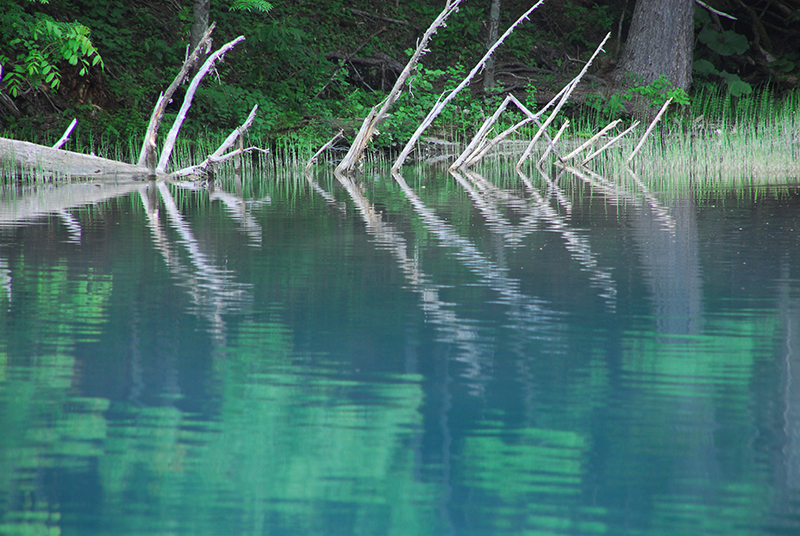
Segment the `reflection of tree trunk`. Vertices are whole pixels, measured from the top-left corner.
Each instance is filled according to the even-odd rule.
[[[654,218],[649,210],[643,210],[632,217],[633,232],[640,250],[645,279],[650,287],[653,303],[653,314],[657,321],[657,332],[667,334],[690,334],[700,331],[702,319],[702,284],[699,263],[697,229],[694,200],[690,198],[677,199],[670,208],[675,224],[674,233],[665,231],[662,222]]]
[[[783,431],[785,435],[781,458],[775,466],[776,512],[779,516],[796,516],[800,513],[796,504],[796,495],[800,489],[800,302],[792,299],[789,260],[787,259],[782,263],[779,287],[779,301],[780,315],[784,323],[785,341],[779,355],[781,388],[783,395],[782,420]]]

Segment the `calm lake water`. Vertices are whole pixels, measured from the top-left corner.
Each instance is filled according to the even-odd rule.
[[[69,189],[5,190],[0,198],[0,534],[23,535],[597,535],[800,535],[800,187],[788,186],[686,189],[669,193],[648,192],[629,177],[613,181],[564,174],[554,186],[541,176],[453,176],[430,170],[410,171],[402,177],[369,174],[343,183],[332,177],[246,180],[243,194],[159,185],[76,186]]]

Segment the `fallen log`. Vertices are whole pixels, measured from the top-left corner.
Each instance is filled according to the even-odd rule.
[[[160,97],[153,111],[137,164],[131,164],[90,155],[61,150],[57,147],[66,141],[74,122],[54,148],[23,141],[0,138],[0,168],[11,169],[13,174],[34,176],[51,175],[66,177],[89,177],[106,179],[123,175],[138,180],[146,178],[155,179],[157,175],[164,175],[179,132],[191,104],[194,94],[203,78],[228,51],[245,38],[241,36],[222,47],[208,57],[191,82],[180,110],[165,141],[160,157],[157,153],[156,138],[165,107],[177,87],[187,76],[198,57],[199,46],[184,64],[182,69],[167,91]],[[253,120],[256,107],[243,125],[228,138],[221,148],[197,166],[191,166],[180,171],[189,174],[195,170],[202,170],[210,166],[254,149],[240,149],[227,154],[223,154],[247,128]],[[201,43],[202,47],[210,47],[210,34],[213,29],[213,24],[206,33]]]
[[[146,167],[126,163],[91,155],[87,155],[40,145],[23,141],[0,138],[0,165],[6,168],[10,167],[21,175],[42,173],[66,176],[103,177],[126,175],[138,179],[145,179],[149,174]]]

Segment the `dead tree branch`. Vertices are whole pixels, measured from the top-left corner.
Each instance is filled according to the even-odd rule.
[[[562,96],[558,103],[555,107],[553,111],[541,126],[538,132],[536,133],[516,165],[516,168],[519,170],[524,162],[528,159],[535,145],[538,140],[555,118],[560,110],[566,102],[575,88],[587,71],[596,56],[602,51],[605,44],[612,34],[609,32],[602,41],[579,74],[564,88]]]
[[[194,96],[203,78],[212,68],[217,60],[223,57],[225,53],[231,49],[237,44],[245,39],[243,35],[222,46],[219,50],[209,56],[191,82],[186,92],[183,103],[170,131],[165,142],[156,170],[158,172],[162,173],[166,171],[166,167],[169,160],[180,129],[185,119],[192,102]]]
[[[160,96],[151,114],[150,120],[140,152],[139,159],[137,163],[140,166],[145,166],[148,160],[148,155],[152,152],[156,145],[156,141],[161,122],[167,106],[171,101],[174,93],[190,73],[201,54],[205,55],[210,51],[211,43],[210,37],[215,27],[215,23],[212,23],[191,55],[187,58],[178,74],[166,91]],[[155,156],[153,153],[149,158],[151,160],[155,160]]]
[[[408,62],[405,68],[398,78],[389,94],[384,101],[373,108],[365,119],[355,139],[347,153],[336,169],[339,174],[353,171],[361,159],[365,149],[377,130],[377,126],[386,118],[389,109],[399,97],[403,86],[421,57],[428,51],[426,47],[433,36],[451,14],[457,11],[462,0],[448,0],[446,6],[436,19],[432,22],[420,41],[414,53]]]
[[[237,149],[227,154],[223,154],[233,146],[236,142],[249,128],[253,122],[259,105],[254,105],[248,117],[242,125],[233,131],[229,135],[213,154],[209,155],[201,164],[184,168],[170,175],[173,176],[185,176],[204,172],[212,165],[226,160],[242,153],[253,149],[254,148],[242,149]]]
[[[544,1],[540,0],[513,23],[485,54],[460,84],[446,95],[442,95],[439,100],[414,133],[401,152],[396,162],[392,167],[392,171],[397,172],[402,165],[421,135],[433,122],[452,99],[465,87],[469,84],[472,79],[482,68],[495,51],[522,21],[527,19],[533,11],[539,7]]]
[[[77,124],[77,120],[75,117],[67,128],[62,136],[52,147],[52,148],[56,149],[60,149],[66,142]]]

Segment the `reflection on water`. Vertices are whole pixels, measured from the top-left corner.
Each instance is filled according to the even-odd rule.
[[[653,193],[634,175],[610,180],[579,169],[559,175],[480,175],[310,176],[293,181],[252,180],[211,191],[188,184],[139,183],[3,192],[0,203],[0,534],[510,534],[765,535],[800,533],[800,190],[796,187]]]

